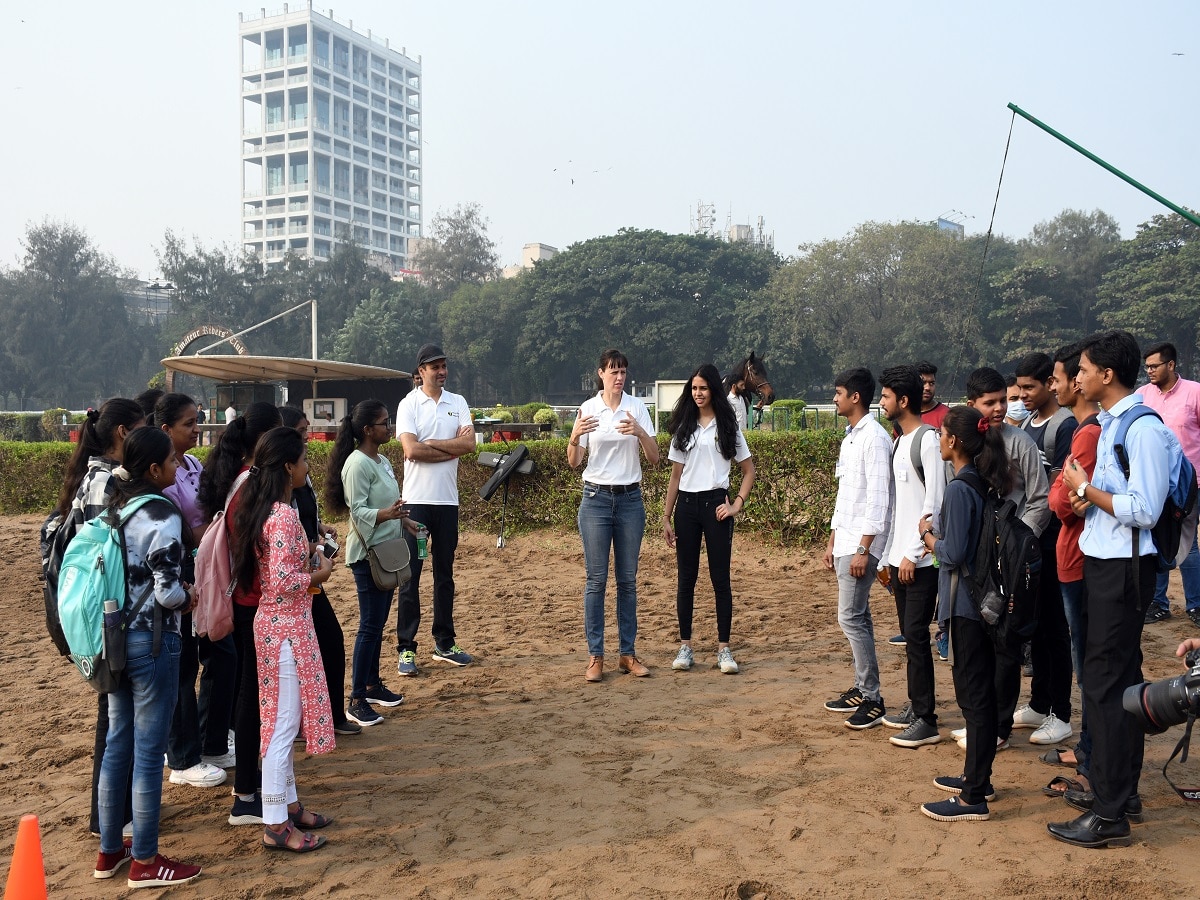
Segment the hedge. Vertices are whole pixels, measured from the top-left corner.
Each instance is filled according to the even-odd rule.
[[[812,544],[825,538],[836,493],[833,471],[842,431],[830,430],[779,433],[753,432],[746,435],[757,470],[756,483],[740,525],[782,544]],[[565,437],[527,442],[537,472],[533,476],[513,475],[505,524],[508,533],[522,533],[545,527],[574,529],[582,488],[580,471],[568,468]],[[0,515],[46,513],[54,504],[73,445],[65,443],[33,443],[0,441]],[[459,468],[460,514],[464,529],[499,532],[502,491],[486,504],[477,494],[494,470],[476,464],[474,454],[462,457]],[[668,436],[660,435],[660,464],[644,468],[643,487],[648,522],[656,526],[660,520],[671,468],[667,460]],[[332,443],[313,441],[308,446],[311,476],[320,495]],[[399,474],[403,461],[399,442],[393,441],[381,448]],[[503,453],[504,445],[486,444],[479,449]],[[731,490],[737,490],[741,474],[735,465]],[[192,452],[203,461],[210,448],[200,447]]]

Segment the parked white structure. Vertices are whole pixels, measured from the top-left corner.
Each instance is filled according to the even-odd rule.
[[[243,244],[267,265],[281,263],[287,253],[319,260],[327,258],[335,245],[352,236],[382,268],[395,275],[408,268],[408,239],[420,237],[422,225],[420,112],[421,62],[390,48],[389,41],[355,31],[352,24],[314,10],[310,2],[302,8],[238,16],[241,51]]]

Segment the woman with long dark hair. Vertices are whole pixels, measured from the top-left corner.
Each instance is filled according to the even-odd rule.
[[[310,589],[323,585],[331,573],[332,561],[320,552],[310,558],[309,545],[297,513],[290,505],[294,488],[303,487],[309,471],[304,439],[292,428],[277,427],[263,435],[254,450],[254,462],[240,494],[233,525],[237,534],[256,537],[233,544],[233,573],[243,590],[258,582],[261,592],[253,626],[261,722],[259,751],[262,757],[262,799],[263,843],[267,848],[303,852],[317,849],[326,842],[305,829],[325,828],[333,820],[305,809],[297,797],[293,759],[293,740],[302,727],[307,751],[312,754],[328,753],[335,745],[328,693],[319,647],[312,622]]]
[[[641,489],[641,455],[653,466],[660,459],[654,426],[644,402],[623,392],[629,360],[617,349],[603,351],[597,372],[600,391],[581,405],[566,448],[568,464],[575,469],[586,461],[578,520],[585,561],[584,618],[589,660],[584,679],[591,683],[603,681],[605,600],[610,551],[614,557],[620,671],[643,677],[651,672],[636,655],[638,558],[645,527],[645,510]]]
[[[159,495],[175,484],[176,452],[168,436],[150,427],[133,430],[125,441],[122,465],[112,472],[117,489],[111,507],[122,518],[127,584],[126,666],[118,688],[109,694],[109,727],[99,781],[100,851],[94,873],[96,878],[111,878],[130,859],[129,887],[167,886],[190,881],[201,873],[199,867],[172,861],[157,852],[162,786],[162,760],[179,683],[181,612],[194,605],[191,586],[183,580],[180,566],[189,545],[179,510],[165,495],[145,503],[126,517],[120,514],[129,501],[145,495]],[[131,845],[124,845],[122,829],[129,771],[133,771],[133,832]]]
[[[350,735],[361,733],[361,725],[347,717],[342,701],[345,688],[345,667],[346,659],[343,632],[325,589],[323,585],[312,598],[312,617],[323,662],[332,714],[335,734]],[[292,494],[292,505],[296,510],[311,546],[314,550],[325,541],[326,535],[336,540],[337,535],[333,528],[320,522],[317,496],[310,477],[306,477],[304,485],[295,489]],[[304,411],[295,407],[285,406],[278,408],[284,425],[297,431],[307,446],[309,422]]]
[[[198,705],[195,685],[200,666],[201,643],[193,633],[191,614],[186,613],[181,628],[182,650],[179,669],[180,681],[176,710],[172,722],[167,751],[170,783],[212,788],[224,782],[227,776],[222,766],[204,760],[201,739],[201,711]],[[176,482],[164,492],[179,508],[183,516],[189,547],[198,546],[208,520],[197,499],[203,466],[189,451],[197,445],[199,436],[196,404],[190,396],[180,393],[168,393],[159,397],[154,408],[153,425],[170,437],[176,458]],[[221,689],[227,709],[232,700],[236,658],[227,656],[219,661],[209,661],[207,668],[217,667]],[[183,560],[183,576],[189,583],[194,582],[194,562],[189,552]],[[223,758],[227,751],[227,725],[220,728],[219,753]]]
[[[42,538],[45,542],[53,541],[63,548],[84,523],[102,513],[109,507],[116,492],[110,473],[122,463],[124,444],[129,434],[144,424],[145,416],[137,402],[126,398],[113,398],[102,404],[99,410],[89,410],[81,430],[80,439],[68,464],[65,480],[56,508],[47,524],[57,516],[57,526],[52,532],[44,527]],[[94,746],[90,822],[90,832],[98,835],[97,789],[108,728],[108,697],[102,693],[98,695],[98,710]],[[132,790],[130,790],[124,822],[130,822]],[[43,547],[43,558],[47,558],[47,549]]]
[[[942,821],[988,820],[988,801],[995,799],[990,777],[997,748],[997,702],[995,686],[996,652],[967,586],[981,531],[985,492],[1004,498],[1012,489],[1013,471],[999,430],[971,406],[955,406],[947,413],[939,432],[942,459],[951,462],[956,474],[945,490],[940,518],[941,536],[933,531],[931,514],[920,519],[920,540],[939,562],[938,624],[950,634],[951,662],[956,698],[966,721],[966,757],[963,775],[935,777],[934,785],[957,796],[923,805],[920,810],[927,816]]]
[[[717,664],[723,674],[736,674],[739,669],[729,646],[732,618],[732,592],[730,580],[730,562],[735,517],[744,509],[755,479],[755,467],[734,411],[724,393],[718,370],[711,364],[703,364],[692,374],[672,413],[667,429],[672,438],[669,453],[672,469],[664,509],[664,535],[668,546],[676,548],[678,575],[676,603],[681,646],[671,668],[687,671],[693,665],[692,628],[695,585],[698,577],[701,540],[707,545],[709,575],[715,594],[718,641]],[[736,498],[729,500],[730,464],[736,460],[743,475]]]
[[[233,634],[211,646],[221,651],[231,646],[236,661],[233,714],[234,740],[234,800],[228,821],[230,825],[261,824],[261,797],[259,791],[259,755],[260,713],[254,625],[262,587],[256,578],[246,585],[236,583],[232,597],[234,629]],[[245,413],[234,417],[220,433],[211,451],[200,484],[199,502],[210,519],[229,503],[223,521],[230,548],[251,546],[237,527],[237,512],[242,496],[242,489],[233,490],[238,478],[248,472],[253,463],[256,445],[263,435],[283,424],[278,409],[268,402],[256,401],[248,406]]]
[[[400,537],[406,528],[415,533],[416,524],[408,520],[392,465],[379,449],[390,440],[392,432],[388,409],[379,400],[366,400],[357,404],[341,422],[327,468],[325,488],[326,506],[334,513],[349,514],[350,524],[345,543],[345,559],[354,576],[359,601],[360,621],[353,650],[350,701],[347,716],[364,727],[379,724],[384,718],[371,705],[394,707],[403,702],[403,696],[392,692],[383,684],[379,671],[383,629],[388,620],[395,590],[384,591],[375,586],[366,551],[376,543]]]

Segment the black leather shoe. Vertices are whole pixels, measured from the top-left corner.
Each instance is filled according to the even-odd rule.
[[[1090,791],[1082,791],[1069,789],[1063,795],[1064,799],[1069,805],[1084,811],[1092,811],[1094,804],[1094,793]],[[1131,824],[1142,824],[1144,820],[1144,814],[1142,802],[1140,796],[1135,794],[1128,799],[1125,809],[1126,817]]]
[[[1104,819],[1089,811],[1072,821],[1063,823],[1050,823],[1046,826],[1050,834],[1058,840],[1084,848],[1102,848],[1110,846],[1129,846],[1132,842],[1129,822],[1124,818],[1117,820]]]

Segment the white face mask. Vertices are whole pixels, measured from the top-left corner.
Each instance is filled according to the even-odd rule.
[[[1026,408],[1023,402],[1019,401],[1007,403],[1007,418],[1014,421],[1019,422],[1023,421],[1030,416],[1031,411]]]

